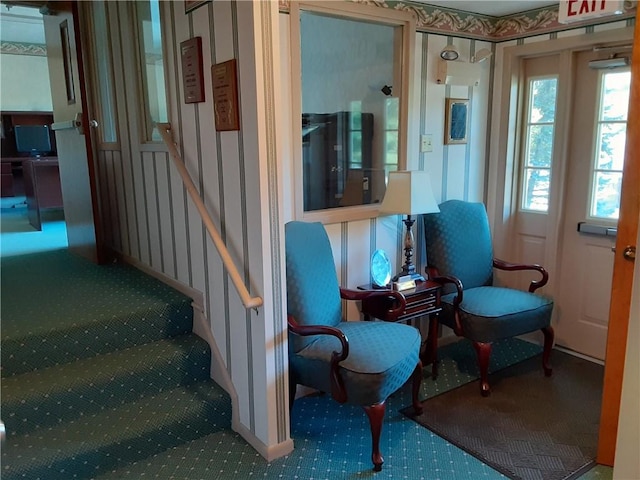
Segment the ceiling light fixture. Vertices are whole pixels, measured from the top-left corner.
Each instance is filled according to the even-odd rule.
[[[443,48],[443,49],[440,54],[441,58],[448,61],[452,61],[458,59],[459,55],[458,51],[454,45],[448,45]]]

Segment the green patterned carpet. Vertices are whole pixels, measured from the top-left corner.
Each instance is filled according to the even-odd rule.
[[[191,334],[191,309],[186,298],[133,268],[121,265],[96,266],[60,250],[19,257],[2,258],[2,418],[9,434],[2,448],[2,479],[70,479],[74,478],[119,479],[243,479],[247,478],[300,479],[487,479],[505,477],[398,412],[412,401],[408,385],[389,398],[381,442],[385,463],[382,472],[373,474],[370,459],[370,434],[366,417],[360,408],[337,404],[328,395],[306,397],[295,401],[291,421],[295,450],[286,457],[268,463],[230,427],[230,400],[208,377],[209,351],[207,344]],[[426,371],[421,394],[424,399],[476,379],[475,352],[466,341],[440,348],[440,376],[434,382]],[[491,367],[494,371],[539,353],[540,347],[518,340],[496,343]],[[611,469],[597,467],[581,479],[611,479]]]
[[[93,478],[100,473],[126,465],[163,451],[229,428],[231,415],[229,396],[209,378],[210,354],[208,344],[192,334],[192,309],[190,299],[136,269],[123,265],[97,266],[64,250],[1,258],[2,306],[2,417],[8,434],[2,449],[2,479],[52,479]]]

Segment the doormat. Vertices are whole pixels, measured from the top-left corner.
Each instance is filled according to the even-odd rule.
[[[566,480],[576,478],[594,465],[597,447],[604,366],[555,350],[551,354],[553,376],[544,377],[541,354],[491,374],[488,379],[492,389],[490,397],[481,397],[477,380],[424,401],[422,414],[416,417],[411,406],[401,409],[403,414],[512,479]]]

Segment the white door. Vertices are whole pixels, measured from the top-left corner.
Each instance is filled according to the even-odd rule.
[[[91,144],[86,114],[83,110],[85,89],[81,82],[85,79],[80,74],[82,66],[78,58],[73,12],[60,10],[44,16],[44,22],[54,114],[54,123],[52,127],[55,132],[56,138],[60,175],[69,249],[94,261],[99,261],[98,238],[96,224],[98,217],[94,167],[90,160]]]
[[[556,344],[597,359],[605,358],[614,252],[619,205],[619,197],[623,166],[630,77],[629,67],[601,70],[589,67],[589,61],[602,57],[596,52],[587,51],[578,55],[568,158],[558,260],[559,281],[555,301],[555,318]]]

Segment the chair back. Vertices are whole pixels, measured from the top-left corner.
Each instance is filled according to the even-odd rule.
[[[293,316],[299,325],[322,325],[335,326],[342,321],[342,309],[339,285],[332,250],[326,231],[321,223],[312,223],[293,221],[285,224],[285,239],[287,294],[287,306],[288,314]],[[294,335],[289,335],[295,352],[297,352],[317,337],[301,337]]]
[[[492,285],[493,281],[493,251],[488,219],[484,205],[480,203],[473,203],[457,200],[449,200],[439,205],[440,213],[424,215],[424,223],[428,266],[437,268],[440,275],[452,275],[461,280],[464,289]]]

